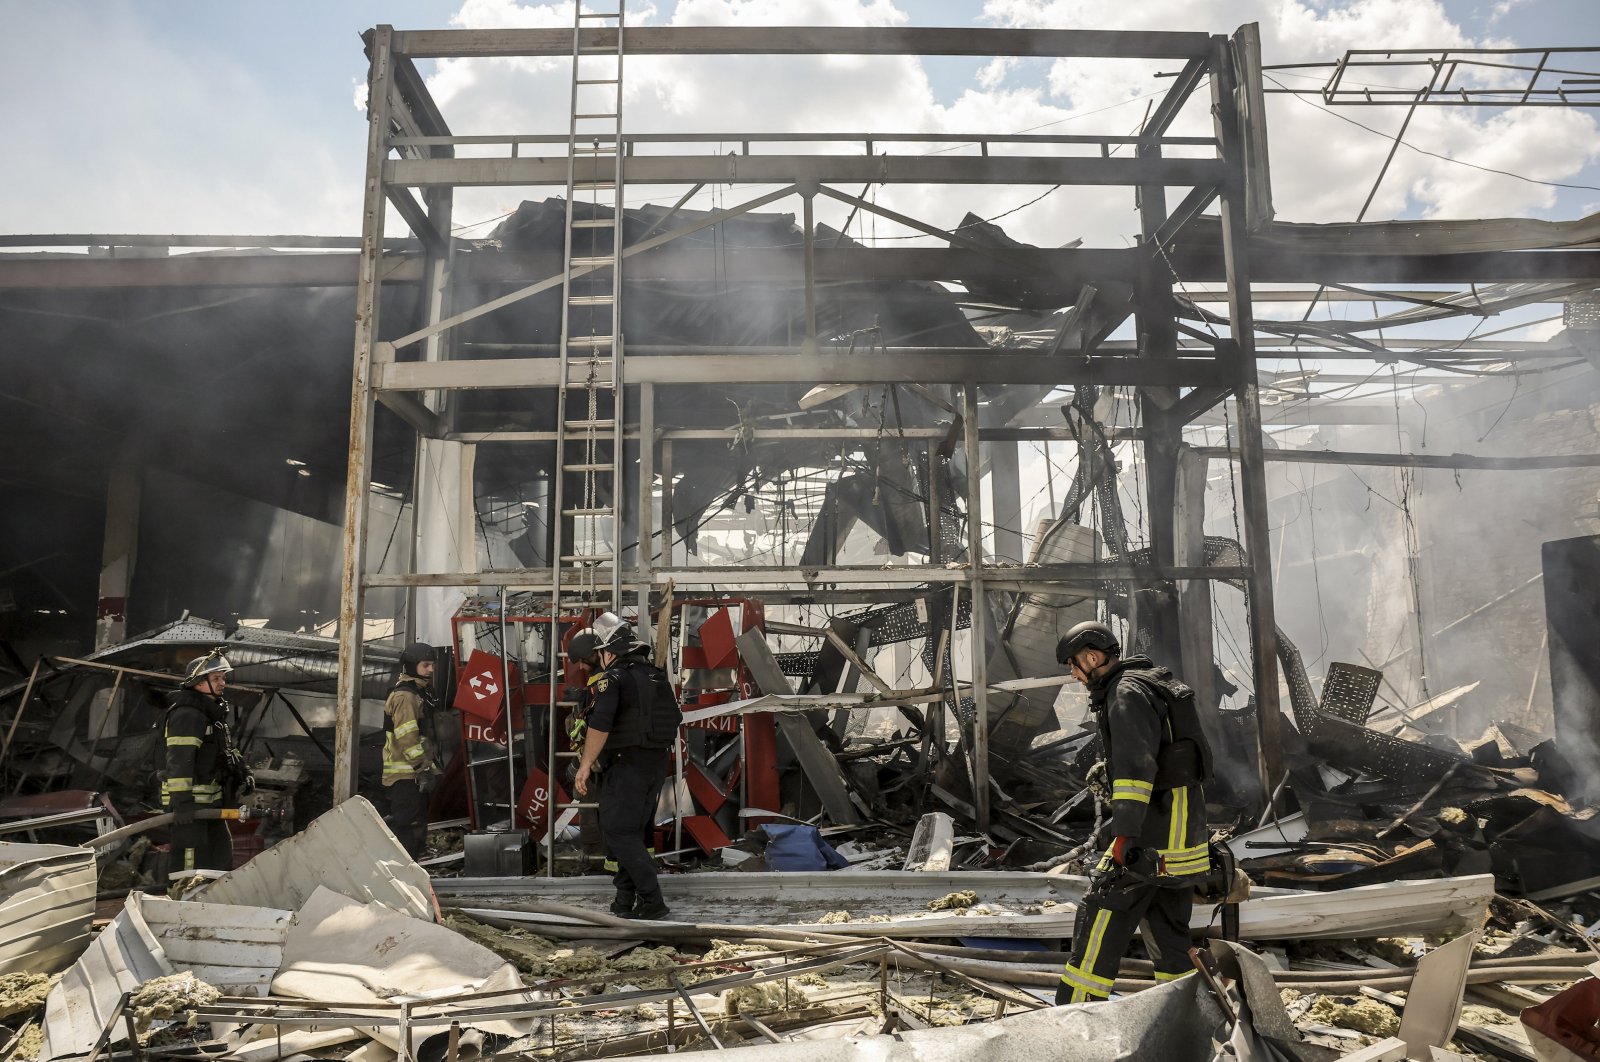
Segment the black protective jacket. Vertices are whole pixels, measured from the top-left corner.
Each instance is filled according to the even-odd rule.
[[[229,783],[231,738],[228,727],[229,706],[226,700],[183,688],[171,696],[164,723],[165,751],[165,768],[162,779],[162,805],[168,808],[187,803],[213,808],[223,803],[225,786]]]
[[[594,704],[587,721],[590,729],[609,734],[605,747],[607,753],[628,748],[668,749],[675,741],[682,715],[666,673],[648,660],[646,648],[639,651],[617,659],[589,689]]]
[[[1163,877],[1185,877],[1208,872],[1206,804],[1202,784],[1209,771],[1209,758],[1190,692],[1147,657],[1133,656],[1120,660],[1089,686],[1090,702],[1103,743],[1112,792],[1110,832],[1113,837],[1130,837],[1136,847],[1154,855],[1156,873]]]

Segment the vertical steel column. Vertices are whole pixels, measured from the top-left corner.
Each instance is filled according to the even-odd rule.
[[[142,473],[137,463],[122,459],[112,468],[107,482],[104,530],[95,635],[95,649],[102,650],[124,641],[127,636],[127,608],[136,561],[142,490]]]
[[[449,185],[426,189],[425,196],[429,222],[440,236],[441,246],[424,240],[427,249],[423,271],[423,326],[436,324],[450,313],[450,287],[454,245],[452,236],[454,188]],[[427,497],[424,469],[430,449],[453,445],[419,435],[416,440],[412,482],[412,521],[409,548],[409,571],[419,571],[423,523],[417,516]],[[422,632],[432,630],[433,624],[422,622],[419,613],[419,588],[412,586],[405,589],[404,615],[406,640],[427,640]],[[455,332],[451,330],[429,336],[422,344],[422,360],[432,362],[447,360]],[[449,416],[454,395],[448,391],[423,392],[419,397],[425,405],[445,418]],[[443,598],[444,594],[436,592],[421,594],[426,608]],[[448,624],[448,618],[440,616],[439,622]]]
[[[802,350],[809,353],[817,350],[817,329],[815,264],[814,190],[802,189],[803,209],[803,255],[804,277],[805,333]]]
[[[641,640],[650,644],[654,643],[649,611],[652,580],[654,528],[653,484],[654,480],[655,404],[654,384],[644,383],[639,386],[639,433],[637,471],[638,483],[635,550],[637,617],[636,629]]]
[[[983,449],[988,453],[991,488],[991,519],[994,553],[997,560],[1020,563],[1026,560],[1025,529],[1022,525],[1023,505],[1021,490],[1019,443],[1012,441],[998,441],[986,444]]]
[[[367,525],[368,517],[367,494],[371,477],[371,447],[375,397],[371,382],[374,347],[377,340],[383,231],[386,208],[383,173],[386,158],[392,94],[391,26],[379,25],[373,35],[369,76],[367,163],[363,202],[363,231],[358,270],[348,462],[344,504],[343,555],[340,590],[339,643],[335,728],[334,801],[335,805],[356,794],[359,785],[357,745],[362,686],[362,655]]]
[[[1236,94],[1238,83],[1228,37],[1213,37],[1211,80],[1216,132],[1222,157],[1230,168],[1221,200],[1224,258],[1228,287],[1232,340],[1230,353],[1237,371],[1236,385],[1245,542],[1251,574],[1248,580],[1250,633],[1257,712],[1260,769],[1267,794],[1273,792],[1283,773],[1281,760],[1278,643],[1272,583],[1270,534],[1257,374],[1247,233],[1244,140]]]
[[[1141,418],[1145,431],[1144,452],[1149,541],[1155,566],[1175,565],[1175,515],[1177,507],[1177,466],[1182,424],[1169,412],[1179,397],[1176,387],[1144,387],[1139,390]],[[1157,243],[1157,234],[1168,216],[1164,185],[1140,185],[1135,188],[1141,223],[1141,252],[1135,309],[1139,356],[1156,359],[1173,359],[1177,353],[1177,335],[1171,273]],[[1184,673],[1180,661],[1179,609],[1176,584],[1159,582],[1146,586],[1132,585],[1134,592],[1145,591],[1137,601],[1152,634],[1152,653],[1158,661]],[[1139,160],[1157,162],[1162,154],[1159,145],[1143,144],[1137,150]],[[1182,674],[1192,684],[1193,676]]]
[[[990,819],[989,768],[988,757],[989,725],[986,681],[987,601],[983,575],[981,481],[979,473],[979,428],[976,383],[969,381],[963,385],[963,421],[965,450],[968,467],[968,549],[971,577],[971,621],[970,625],[972,693],[975,711],[971,745],[973,760],[973,803],[976,813],[976,826],[981,831],[988,831]]]

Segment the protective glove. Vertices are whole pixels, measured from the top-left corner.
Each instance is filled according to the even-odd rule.
[[[238,792],[241,797],[249,794],[255,791],[257,784],[256,778],[247,768],[243,773],[238,786]]]
[[[195,805],[189,801],[173,804],[170,811],[174,815],[172,825],[182,827],[187,827],[195,821]]]
[[[1113,864],[1123,868],[1138,857],[1139,850],[1133,846],[1132,839],[1126,836],[1119,836],[1114,839],[1106,854]]]
[[[440,774],[436,767],[430,763],[423,766],[415,772],[414,779],[420,792],[426,794],[437,786]]]

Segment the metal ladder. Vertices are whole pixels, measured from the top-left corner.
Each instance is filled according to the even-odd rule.
[[[616,609],[620,606],[623,401],[620,269],[623,234],[622,99],[626,0],[611,0],[616,10],[584,12],[582,0],[575,0],[561,330],[552,497],[551,617],[590,607]],[[564,751],[565,733],[559,722],[563,707],[555,674],[561,665],[558,623],[551,623],[551,684],[548,761],[553,781],[574,755]],[[549,871],[554,873],[554,839],[558,831],[594,802],[555,801],[553,786],[546,841]],[[610,45],[585,46],[585,31],[615,29]],[[601,571],[610,573],[602,587]]]

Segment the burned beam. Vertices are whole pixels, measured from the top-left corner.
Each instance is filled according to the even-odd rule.
[[[1264,460],[1270,463],[1302,463],[1434,469],[1520,471],[1600,467],[1600,453],[1586,453],[1513,457],[1492,457],[1456,453],[1447,455],[1271,449],[1264,451]],[[1221,447],[1195,447],[1194,451],[1198,456],[1237,459],[1237,449]]]
[[[352,287],[358,282],[358,254],[333,252],[322,254],[185,255],[166,258],[123,258],[0,256],[0,289],[98,289],[158,287]],[[1600,280],[1600,249],[1493,251],[1460,254],[1357,256],[1252,244],[1255,256],[1254,282],[1262,284],[1307,283],[1476,283],[1533,281],[1576,282]],[[1134,283],[1139,270],[1137,249],[1099,248],[1018,249],[1008,252],[1012,265],[965,248],[907,247],[818,247],[815,256],[818,281],[840,280],[1018,282],[1042,277],[1065,288],[1113,280]],[[800,279],[799,258],[781,250],[751,249],[719,253],[675,251],[669,255],[642,254],[629,262],[628,280],[700,283],[731,275],[752,283]],[[464,283],[521,285],[561,270],[559,253],[514,259],[489,253],[460,253],[456,265]],[[1226,275],[1220,251],[1184,247],[1181,242],[1168,255],[1182,282],[1219,283]],[[385,284],[420,282],[423,273],[420,255],[391,252],[383,256],[381,268]]]
[[[1214,159],[1142,159],[1122,157],[1074,156],[704,155],[632,155],[622,159],[623,180],[629,185],[685,185],[701,182],[760,184],[878,183],[949,184],[1127,185],[1157,183],[1165,185],[1216,185],[1224,179],[1223,165]],[[563,186],[568,179],[569,161],[563,153],[541,157],[422,159],[397,159],[385,163],[384,183],[403,186]],[[592,179],[587,167],[579,172],[580,179]]]
[[[1061,384],[1083,382],[1122,386],[1225,386],[1230,372],[1220,361],[1208,358],[1174,358],[1160,363],[1140,357],[1080,357],[1016,354],[1000,357],[989,351],[966,353],[883,354],[865,357],[827,351],[805,358],[768,355],[683,355],[639,357],[629,363],[628,382],[684,386],[714,379],[723,383],[813,383],[819,379],[839,383],[958,382],[979,374],[986,384]],[[382,391],[485,388],[496,389],[556,386],[561,366],[555,357],[441,362],[386,362],[375,367],[375,385]]]

